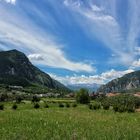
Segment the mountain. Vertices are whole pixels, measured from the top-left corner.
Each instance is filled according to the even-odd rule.
[[[140,91],[140,70],[138,71],[137,71],[127,74],[120,78],[115,79],[105,85],[103,85],[96,91],[101,92],[107,93],[114,92],[129,92]]]
[[[50,89],[53,89],[61,91],[61,90],[65,91],[69,91],[69,89],[62,84],[57,81],[53,79],[47,74],[43,72],[32,64],[26,56],[25,54],[16,50],[12,50],[8,51],[0,51],[0,84],[11,85],[16,86],[20,86],[27,87],[32,85],[36,85],[46,87]]]
[[[68,85],[68,86],[70,89],[75,91],[81,89],[81,88],[85,88],[89,90],[90,93],[92,93],[92,92],[97,90],[100,86],[101,85],[95,84],[75,84],[71,85]]]

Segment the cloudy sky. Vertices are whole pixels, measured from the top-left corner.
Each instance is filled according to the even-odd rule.
[[[25,53],[31,61],[34,64],[41,69],[49,74],[56,79],[65,84],[103,84],[115,78],[120,77],[125,74],[131,72],[140,68],[140,9],[139,11],[140,4],[140,0],[64,0],[0,0],[0,50],[5,50],[16,49]]]

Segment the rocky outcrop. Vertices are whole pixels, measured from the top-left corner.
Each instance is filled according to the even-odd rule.
[[[127,74],[120,78],[116,79],[113,80],[105,85],[103,85],[96,91],[105,93],[116,92],[120,92],[134,89],[139,88],[140,88],[140,71],[137,71]]]

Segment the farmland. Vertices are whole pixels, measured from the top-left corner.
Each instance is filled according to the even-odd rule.
[[[71,107],[66,107],[60,108],[56,101],[50,100],[52,101],[48,102],[49,108],[44,108],[44,102],[40,101],[40,108],[37,109],[33,108],[33,103],[29,102],[22,103],[18,104],[17,110],[11,109],[13,103],[10,102],[4,103],[4,110],[0,112],[0,139],[3,140],[60,140],[94,140],[92,139],[101,140],[140,140],[140,113],[116,113],[112,110],[105,110],[101,109],[97,110],[90,110],[87,105],[79,105],[79,103],[77,107],[72,107],[72,99],[70,102]],[[65,101],[68,102],[68,100]]]

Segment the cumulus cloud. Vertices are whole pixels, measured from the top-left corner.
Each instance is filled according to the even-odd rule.
[[[43,58],[41,54],[32,54],[28,55],[28,57],[30,60],[37,61],[43,60]]]
[[[98,85],[104,84],[114,79],[121,77],[126,74],[133,72],[135,71],[131,69],[130,69],[123,71],[117,71],[113,69],[112,70],[102,73],[99,75],[88,75],[90,76],[83,75],[77,76],[79,75],[69,76],[65,76],[65,77],[54,75],[56,74],[50,74],[52,78],[53,77],[55,79],[56,79],[62,83],[66,85],[70,85],[81,84],[85,85],[86,84],[100,84]]]

